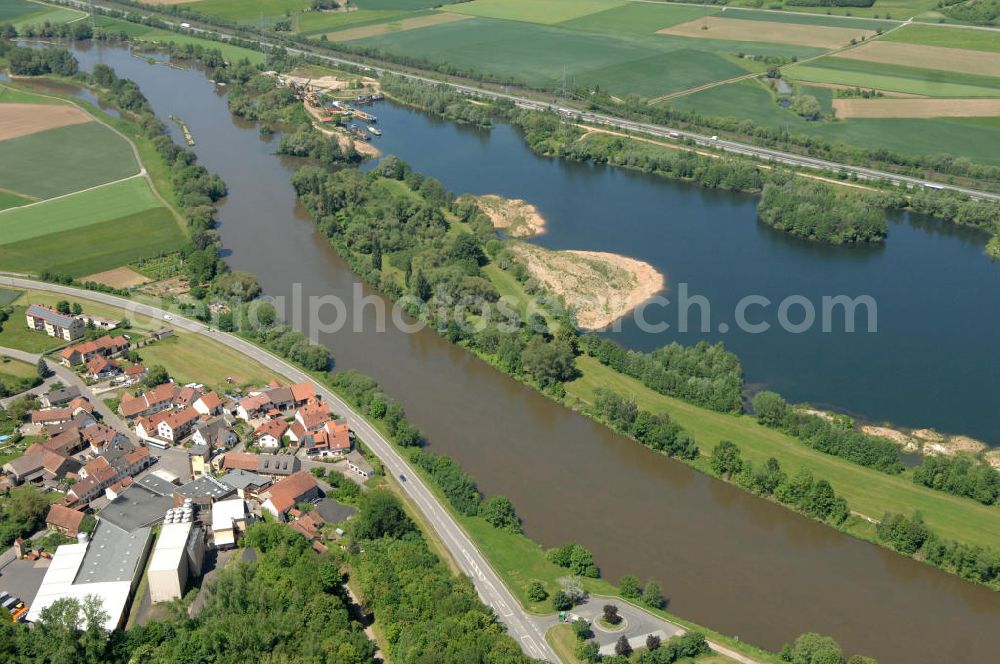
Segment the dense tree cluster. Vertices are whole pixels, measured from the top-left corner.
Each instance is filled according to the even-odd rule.
[[[944,539],[932,532],[924,522],[921,515],[917,513],[910,517],[896,513],[886,513],[876,527],[876,533],[879,539],[901,553],[911,556],[917,556],[929,563],[956,574],[966,579],[995,587],[1000,579],[1000,552],[986,547],[974,546]]]
[[[942,0],[941,4],[944,8],[944,12],[950,17],[959,21],[983,25],[1000,25],[1000,0],[976,0],[972,2],[967,2],[963,0]]]
[[[618,432],[628,435],[650,448],[681,459],[690,460],[697,458],[699,451],[693,437],[672,420],[667,413],[655,414],[643,410],[639,410],[635,402],[605,388],[598,388],[595,393],[595,398],[592,412]]]
[[[352,557],[351,566],[365,605],[374,611],[387,641],[391,660],[400,664],[431,662],[443,664],[465,664],[469,662],[491,662],[497,664],[526,664],[530,662],[490,609],[481,603],[469,580],[465,576],[452,574],[409,523],[409,529],[402,528],[398,516],[401,509],[391,510],[387,504],[398,499],[387,494],[379,506],[380,512],[397,514],[377,521],[389,523],[391,527],[365,531],[361,551]],[[355,519],[367,523],[372,505],[365,501]]]
[[[803,441],[807,445],[824,453],[844,458],[860,465],[873,468],[887,474],[899,474],[904,468],[901,460],[899,446],[886,439],[868,435],[856,429],[852,419],[842,416],[826,417],[802,411],[788,406],[784,400],[774,392],[762,391],[754,396],[752,403],[758,421],[765,426],[779,429]]]
[[[586,548],[581,545],[573,543],[568,543],[563,546],[551,549],[547,552],[547,556],[550,561],[559,566],[568,569],[572,574],[583,577],[594,578],[600,578],[600,571],[593,559],[593,554]]]
[[[17,76],[37,76],[51,74],[62,76],[72,76],[78,72],[78,61],[68,50],[60,48],[35,49],[26,47],[20,47],[0,39],[0,56],[8,60],[10,72]]]
[[[311,371],[326,371],[332,363],[331,354],[326,347],[311,341],[301,332],[286,324],[282,324],[277,321],[277,314],[271,302],[257,302],[243,304],[238,311],[238,329],[240,334],[253,340],[279,355],[296,363]]]
[[[736,482],[739,486],[758,495],[770,497],[808,516],[835,524],[841,524],[849,515],[849,509],[845,499],[837,495],[827,480],[815,480],[811,472],[803,468],[790,478],[782,469],[777,459],[770,458],[761,466],[757,467],[749,460],[743,459],[740,448],[732,442],[723,440],[716,445],[709,459],[709,466],[716,475]]]
[[[913,481],[918,484],[956,495],[971,498],[987,505],[993,505],[1000,496],[1000,473],[992,467],[964,458],[938,457],[926,456],[920,466],[914,470]]]
[[[800,178],[793,178],[780,185],[771,183],[765,184],[757,210],[760,220],[770,226],[796,236],[835,244],[877,242],[883,241],[887,234],[888,228],[885,214],[870,194],[839,192],[829,185]]]
[[[458,512],[466,516],[475,516],[479,514],[482,502],[482,498],[474,479],[462,470],[456,461],[445,455],[432,453],[422,450],[411,450],[409,458],[410,462],[425,471],[442,491],[449,502]]]
[[[311,123],[306,122],[299,125],[294,132],[284,134],[279,142],[277,153],[285,155],[310,158],[324,165],[331,166],[338,164],[359,162],[361,158],[351,143],[343,149],[335,137],[325,135],[313,127]]]
[[[649,353],[627,349],[612,340],[595,335],[583,335],[579,341],[580,350],[619,372],[635,378],[654,391],[679,398],[721,412],[739,412],[742,408],[742,371],[738,357],[727,351],[721,342],[713,345],[703,341],[693,346],[682,346],[675,342]]]
[[[45,518],[50,506],[49,501],[33,487],[25,487],[12,489],[8,495],[0,499],[0,548],[5,548],[11,545],[16,538],[30,536],[45,526]]]

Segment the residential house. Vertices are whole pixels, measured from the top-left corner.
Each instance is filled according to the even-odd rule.
[[[270,401],[270,407],[283,412],[291,410],[294,406],[294,399],[292,390],[288,387],[275,387],[266,391],[267,396]]]
[[[272,480],[269,478],[250,471],[239,469],[234,469],[219,478],[220,482],[233,488],[241,498],[247,499],[252,498],[256,498],[257,494],[271,485]]]
[[[142,382],[148,373],[147,369],[141,364],[134,364],[125,368],[121,380],[124,385],[134,385]]]
[[[302,425],[306,431],[314,431],[320,429],[330,417],[330,409],[327,404],[320,402],[311,402],[298,410],[295,415],[295,421]]]
[[[207,445],[199,443],[193,443],[187,450],[188,457],[191,473],[194,479],[211,473],[211,467],[210,463],[211,455],[211,448]]]
[[[349,469],[365,479],[371,478],[374,474],[374,469],[357,450],[347,453],[346,458]]]
[[[173,406],[176,408],[186,408],[193,405],[201,396],[201,393],[198,387],[189,384],[182,387],[178,392],[173,401]]]
[[[28,447],[24,454],[10,461],[3,465],[3,471],[10,479],[14,485],[44,480],[59,480],[76,471],[80,468],[79,462],[67,455],[45,448],[42,444],[35,443]]]
[[[308,454],[322,456],[339,456],[350,452],[352,446],[350,429],[346,421],[339,421],[327,420],[319,430],[312,433],[309,439],[309,445],[304,446]]]
[[[294,384],[290,387],[294,403],[294,407],[299,408],[311,401],[318,399],[313,383],[305,382]]]
[[[97,381],[106,379],[122,373],[122,370],[116,361],[100,355],[98,355],[91,358],[87,363],[85,369],[85,375],[93,380]]]
[[[258,393],[244,398],[239,401],[236,412],[237,417],[246,421],[259,418],[271,408],[271,402],[269,396],[265,393]]]
[[[82,504],[87,503],[103,494],[106,488],[118,481],[122,477],[117,469],[113,466],[104,457],[98,457],[84,466],[80,473],[81,479],[70,488],[66,495],[69,504]]]
[[[85,516],[82,511],[73,509],[57,504],[53,504],[50,509],[46,517],[46,523],[49,529],[61,533],[70,537],[76,537],[79,532]]]
[[[282,439],[288,428],[288,424],[280,419],[273,419],[265,422],[255,430],[254,435],[258,445],[263,448],[277,448],[282,446]]]
[[[173,495],[175,507],[183,505],[185,500],[189,499],[194,503],[205,508],[210,507],[214,502],[226,499],[235,494],[235,490],[208,475],[203,475],[175,489]]]
[[[171,382],[162,384],[135,397],[123,397],[117,411],[124,417],[130,418],[151,415],[172,407],[174,399],[180,393],[180,388],[175,384]]]
[[[82,438],[90,447],[93,453],[98,454],[105,450],[110,449],[117,445],[121,445],[128,442],[128,438],[124,434],[113,428],[102,423],[94,423],[80,430],[80,434]]]
[[[71,456],[82,451],[87,447],[87,443],[83,439],[80,428],[74,427],[56,435],[47,440],[41,442],[40,445],[45,448],[65,456]],[[94,422],[91,418],[90,423]]]
[[[50,391],[41,397],[41,404],[45,407],[57,407],[64,406],[74,400],[81,396],[80,390],[76,385],[58,388]]]
[[[106,335],[97,339],[65,348],[60,353],[60,358],[63,364],[70,366],[86,363],[98,355],[107,358],[115,357],[129,348],[129,340],[123,336],[113,337]]]
[[[109,501],[113,501],[123,494],[123,492],[136,482],[132,477],[125,477],[105,489],[105,496]]]
[[[212,391],[200,396],[192,405],[194,409],[204,416],[215,416],[220,414],[222,410],[222,400],[216,392]]]
[[[312,501],[321,497],[320,489],[312,475],[305,471],[299,471],[279,481],[261,495],[264,500],[262,507],[280,520],[284,520],[289,511],[298,504]]]
[[[32,304],[26,309],[26,321],[29,328],[33,330],[45,332],[49,336],[61,339],[65,341],[73,341],[83,336],[85,332],[85,323],[80,318],[60,313],[53,309],[44,306]]]
[[[305,536],[307,540],[311,542],[321,535],[320,530],[326,522],[317,510],[313,509],[305,512],[301,512],[294,508],[288,512],[292,519],[288,522],[289,527]]]
[[[221,457],[219,466],[222,471],[239,470],[244,470],[267,476],[287,476],[299,471],[301,467],[300,459],[292,455],[266,454],[256,454],[241,452],[230,452]]]
[[[214,449],[227,449],[238,443],[238,438],[221,417],[198,424],[195,428],[191,439],[195,444],[204,445],[211,450]]]
[[[68,432],[78,432],[96,422],[96,420],[92,414],[83,408],[77,408],[74,414],[69,420],[44,424],[44,433],[52,438]]]
[[[176,442],[187,436],[201,417],[196,410],[190,407],[187,407],[182,410],[168,413],[157,425],[157,436],[162,439],[169,441]]]
[[[30,413],[30,420],[32,424],[46,425],[49,424],[56,424],[69,421],[72,417],[73,413],[69,408],[48,408],[50,409],[35,410]]]

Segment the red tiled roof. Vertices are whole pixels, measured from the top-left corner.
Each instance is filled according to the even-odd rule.
[[[297,419],[301,421],[307,430],[311,430],[315,429],[323,424],[329,417],[330,411],[329,406],[324,403],[317,402],[308,404],[299,410]]]
[[[93,411],[93,406],[86,397],[81,396],[73,399],[69,402],[68,407],[71,411],[75,411],[77,408],[81,408],[89,413]]]
[[[55,408],[51,409],[37,410],[31,412],[31,422],[35,423],[58,422],[68,420],[72,417],[72,410],[68,408]]]
[[[150,390],[145,392],[137,397],[123,398],[118,408],[125,417],[132,417],[144,411],[157,404],[173,400],[179,391],[179,389],[176,384],[168,382],[160,385]]]
[[[124,371],[126,375],[130,376],[134,376],[141,375],[146,373],[146,369],[143,365],[139,364],[135,364],[127,367]]]
[[[299,471],[281,480],[272,486],[269,491],[271,504],[281,513],[287,512],[303,497],[318,486],[311,474],[305,471]]]
[[[224,456],[222,467],[227,470],[232,469],[239,469],[252,471],[256,471],[259,459],[259,455],[251,453],[237,452],[230,452]]]
[[[98,374],[104,371],[110,367],[118,367],[117,363],[113,360],[110,360],[100,355],[98,355],[91,358],[86,365],[86,370],[88,374]]]
[[[288,424],[282,420],[278,419],[268,420],[256,429],[254,435],[259,438],[268,435],[280,440],[288,428]]]
[[[78,532],[85,515],[80,511],[76,510],[57,504],[53,504],[50,509],[46,517],[46,524],[64,529],[71,536],[75,536]]]
[[[174,400],[175,403],[180,405],[187,406],[191,404],[200,397],[200,392],[193,387],[185,386],[180,389]]]
[[[290,388],[295,402],[304,402],[316,398],[316,393],[313,385],[310,381],[301,383],[293,384]]]
[[[124,457],[127,464],[132,465],[136,464],[142,461],[142,460],[151,456],[150,449],[144,446],[140,446],[131,452],[127,453]]]
[[[239,405],[244,408],[247,412],[255,412],[271,402],[270,398],[265,394],[259,394],[241,399]]]
[[[180,411],[167,413],[163,420],[171,430],[183,427],[198,419],[201,415],[191,407],[187,407]]]
[[[213,411],[221,407],[222,403],[220,398],[216,392],[212,391],[201,396],[200,401],[206,408]]]

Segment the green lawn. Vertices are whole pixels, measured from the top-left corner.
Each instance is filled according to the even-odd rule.
[[[14,302],[24,293],[23,291],[5,288],[0,288],[0,308]]]
[[[915,485],[908,476],[891,476],[853,464],[845,460],[820,453],[777,431],[760,426],[749,416],[736,416],[717,413],[654,392],[635,380],[617,373],[588,357],[580,357],[577,362],[583,373],[582,377],[567,385],[567,394],[591,403],[596,387],[605,387],[632,397],[640,408],[654,412],[667,412],[679,424],[692,434],[703,453],[700,466],[704,468],[706,457],[720,440],[731,440],[741,447],[744,457],[759,465],[772,456],[779,460],[786,472],[793,473],[800,468],[808,468],[816,478],[826,479],[854,510],[879,519],[886,510],[909,514],[918,509],[931,529],[944,537],[968,543],[1000,548],[1000,509]],[[867,534],[858,527],[857,534]]]
[[[31,199],[8,192],[0,190],[0,210],[21,206],[33,201]]]
[[[175,336],[138,349],[144,365],[163,365],[174,379],[180,383],[199,382],[212,386],[226,386],[226,377],[232,377],[234,385],[263,385],[273,378],[283,382],[288,382],[283,377],[264,367],[254,360],[227,347],[219,345],[200,335],[180,332]]]
[[[883,40],[916,44],[996,52],[1000,52],[1000,36],[996,31],[976,30],[919,24],[911,24],[884,36]]]
[[[492,18],[551,25],[627,5],[623,0],[475,0],[447,7],[446,11],[487,18]]]
[[[14,271],[34,273],[47,269],[77,277],[84,276],[125,265],[141,257],[150,257],[181,249],[187,242],[186,236],[179,226],[175,217],[167,208],[160,206],[125,216],[110,219],[87,226],[4,245],[0,251],[0,267]]]
[[[161,206],[145,178],[137,177],[88,191],[22,208],[8,210],[0,214],[0,226],[4,231],[0,238],[0,246],[17,243],[21,241],[79,228],[113,219],[118,219]]]
[[[31,388],[39,380],[36,365],[0,355],[0,384],[13,394]]]
[[[193,44],[200,45],[206,48],[219,49],[228,62],[237,62],[245,58],[256,64],[264,62],[266,56],[261,52],[234,45],[202,38],[179,34],[168,30],[154,29],[139,36],[139,40],[166,44],[171,42],[178,45]]]
[[[0,83],[0,103],[22,103],[45,104],[57,104],[61,102],[48,96],[38,94],[25,90],[13,87]]]
[[[351,12],[305,12],[297,16],[297,28],[300,33],[309,36],[323,34],[348,27],[355,27],[370,23],[377,23],[399,18],[405,18],[408,13],[396,10],[370,10],[361,9]]]
[[[136,174],[140,170],[131,148],[125,140],[107,127],[97,122],[88,122],[81,124],[64,126],[10,139],[0,142],[0,188],[33,197],[48,198],[82,190]]]
[[[810,63],[790,66],[783,70],[788,79],[839,84],[916,94],[934,97],[1000,97],[1000,77],[966,74],[832,57],[827,57]]]
[[[564,664],[582,664],[579,659],[575,656],[575,648],[577,643],[577,639],[572,627],[568,624],[559,624],[549,629],[545,636],[546,640],[555,652],[559,659]]]
[[[25,316],[26,305],[22,303],[12,307],[12,311],[9,318],[3,323],[0,332],[0,347],[11,348],[33,353],[42,353],[62,345],[63,341],[49,336],[43,332],[34,331],[27,327]]]
[[[307,9],[310,5],[310,0],[200,0],[182,5],[202,14],[219,17],[230,21],[245,23],[251,22],[256,23],[260,17],[283,17],[286,11],[295,13]]]

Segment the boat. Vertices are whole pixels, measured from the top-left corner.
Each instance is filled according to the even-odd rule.
[[[376,136],[380,136],[382,135],[382,131],[376,127],[372,126],[368,126],[366,127],[367,131]]]

